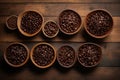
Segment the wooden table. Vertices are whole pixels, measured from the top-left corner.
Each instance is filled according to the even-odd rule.
[[[67,0],[69,1],[63,0],[11,0],[13,1],[7,0],[1,0],[0,3],[0,79],[3,80],[119,80],[120,72],[120,27],[120,0],[98,0],[100,1],[94,0]],[[21,35],[18,30],[14,31],[11,31],[6,28],[5,23],[7,17],[11,15],[18,15],[22,12],[26,10],[35,10],[39,11],[43,14],[45,21],[49,20],[53,20],[58,21],[58,16],[64,9],[72,9],[77,12],[79,13],[82,18],[83,22],[85,17],[91,10],[98,9],[105,9],[109,11],[112,15],[114,20],[114,27],[112,33],[106,38],[98,40],[92,38],[86,34],[83,28],[75,35],[69,37],[64,35],[60,32],[56,38],[50,39],[45,38],[43,34],[41,33],[40,33],[34,37],[30,38],[27,38]],[[41,42],[48,42],[50,43],[58,49],[61,45],[66,44],[71,45],[77,51],[78,48],[82,43],[87,42],[93,42],[98,44],[102,46],[103,48],[103,57],[101,62],[97,67],[88,69],[81,67],[79,63],[77,61],[76,63],[73,67],[69,69],[65,69],[61,67],[60,66],[56,61],[54,65],[51,67],[45,70],[36,68],[31,62],[30,59],[26,65],[20,68],[12,68],[8,66],[5,62],[3,58],[3,54],[5,49],[11,42],[21,42],[25,44],[31,49],[34,44]]]

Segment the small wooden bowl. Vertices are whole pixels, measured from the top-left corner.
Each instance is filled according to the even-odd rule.
[[[79,14],[73,10],[69,9],[65,9],[67,10],[62,11],[59,16],[58,18],[59,22],[59,27],[60,31],[67,35],[71,35],[75,34],[80,31],[80,30],[82,26],[82,20]],[[71,12],[77,15],[77,19],[78,17],[80,21],[79,24],[79,26],[77,26],[77,30],[73,32],[69,32],[69,33],[64,31],[61,27],[60,20],[61,14],[62,16],[64,12]],[[69,24],[70,24],[70,23],[69,22]],[[78,25],[78,24],[77,23],[77,25]]]
[[[6,49],[4,53],[4,58],[7,63],[8,64],[13,67],[20,67],[24,65],[26,62],[27,64],[27,62],[29,58],[29,50],[27,46],[22,43],[14,42],[16,43],[11,43]],[[27,55],[25,61],[19,64],[14,64],[10,62],[7,58],[7,54],[6,56],[7,52],[7,51],[11,45],[12,47],[14,45],[19,45],[25,48],[25,49],[27,53]]]
[[[78,58],[78,62],[83,66],[88,68],[97,66],[100,62],[102,58],[102,47],[94,43],[85,43],[83,44],[79,47],[77,56]],[[79,52],[80,54],[79,49],[84,46],[85,45],[93,45],[97,47],[98,49],[99,47],[100,52],[98,61],[94,64],[93,65],[89,65],[89,66],[84,63],[86,61],[81,62],[79,58]],[[87,59],[88,61],[88,57],[87,54],[85,53],[88,53],[86,52],[83,53],[86,54],[86,60]],[[81,57],[84,58],[83,54]],[[89,57],[90,59],[91,57],[92,56]],[[87,50],[88,50],[88,49],[87,48]],[[85,49],[85,51],[86,51],[86,50]],[[94,57],[95,57],[95,56],[94,55]],[[87,62],[87,63],[88,63],[89,62]]]
[[[30,54],[30,58],[32,62],[35,66],[39,68],[44,68],[42,69],[47,68],[51,66],[52,66],[56,59],[56,50],[55,49],[51,44],[47,43],[39,43],[34,46],[33,47]],[[53,62],[51,62],[48,64],[44,66],[42,66],[36,63],[34,59],[33,60],[33,56],[35,48],[39,46],[40,45],[46,45],[52,48],[54,52],[54,57],[52,61]]]
[[[76,53],[74,49],[72,48],[74,47],[72,47],[68,45],[64,45],[60,47],[57,52],[57,60],[60,65],[65,68],[69,68],[73,66],[74,66],[74,65],[76,62],[77,58],[76,57]],[[74,60],[71,64],[67,65],[65,65],[62,63],[61,62],[59,58],[59,53],[61,48],[63,48],[64,47],[69,47],[71,49],[72,49],[72,50],[74,53]],[[70,54],[69,55],[70,57]],[[67,54],[67,56],[68,56],[68,55]]]
[[[13,30],[17,29],[17,18],[18,18],[16,15],[12,15],[10,16],[6,19],[6,25],[8,29]],[[11,25],[8,22],[9,20],[11,21]],[[14,18],[14,19],[10,20],[11,18]],[[12,21],[16,21],[16,23],[15,22],[12,22]],[[16,20],[15,20],[16,19]],[[11,26],[12,26],[12,27]]]
[[[25,36],[30,37],[34,36],[39,33],[42,27],[44,21],[43,16],[41,15],[42,14],[37,11],[24,11],[26,12],[21,12],[23,13],[19,14],[17,22],[18,28],[18,29],[22,35],[23,34]],[[24,15],[28,13],[29,12],[33,12],[39,14],[42,19],[42,23],[41,21],[42,24],[40,26],[39,24],[39,29],[34,33],[31,34],[23,31],[21,28],[21,22]]]
[[[92,11],[85,17],[84,23],[84,27],[87,33],[91,36],[95,38],[105,38],[106,37],[112,32],[113,28],[113,24],[114,24],[112,16],[107,10],[101,9],[97,9]],[[99,36],[98,36],[94,34],[89,31],[88,32],[87,25],[87,20],[90,14],[95,13],[93,12],[98,12],[96,11],[101,11],[105,13],[109,16],[110,19],[111,17],[112,23],[111,21],[112,25],[110,30],[106,32],[106,34]]]
[[[52,20],[48,20],[50,21],[45,22],[43,28],[42,26],[42,31],[45,36],[49,38],[54,38],[56,35],[57,37],[57,35],[59,32],[59,28],[58,24],[54,21]],[[54,34],[55,35],[50,36],[45,33],[45,26],[48,22],[52,22],[56,24],[58,28],[57,32]]]

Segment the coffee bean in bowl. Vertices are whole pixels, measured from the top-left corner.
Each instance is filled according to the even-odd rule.
[[[8,29],[13,30],[17,29],[17,16],[16,15],[12,15],[8,17],[6,21],[6,25]]]
[[[95,10],[91,12],[86,16],[84,24],[86,24],[84,26],[87,33],[91,36],[95,38],[103,38],[109,35],[111,32],[113,28],[113,19],[111,15],[108,11],[104,10]]]
[[[40,32],[43,22],[43,18],[41,14],[39,12],[35,11],[26,11],[22,13],[18,16],[18,20],[17,23],[19,31],[25,36],[30,37],[34,36]]]
[[[59,25],[60,29],[63,33],[68,35],[72,35],[76,33],[80,30],[82,22],[81,18],[78,13],[72,10],[68,9],[63,11],[62,11],[59,16]]]
[[[62,46],[58,49],[57,54],[57,58],[58,62],[62,67],[69,68],[73,66],[75,64],[76,60],[76,55],[75,51],[72,47],[68,45],[63,45],[65,46]]]
[[[32,48],[30,56],[31,60],[36,67],[41,68],[48,68],[49,67],[55,62],[56,58],[56,53],[55,49],[51,44],[47,43],[39,43],[37,44]]]
[[[94,43],[85,43],[81,45],[78,50],[78,60],[81,65],[85,67],[94,67],[98,65],[100,63],[102,55],[102,48],[98,45]]]
[[[43,27],[42,30],[44,35],[49,38],[53,38],[53,37],[57,36],[58,32],[59,32],[59,28],[56,22],[54,21],[47,21]]]
[[[4,54],[4,58],[5,60],[10,66],[15,67],[21,67],[22,66],[28,61],[29,57],[29,51],[26,45],[25,45],[21,43],[13,43],[9,45],[6,49]]]

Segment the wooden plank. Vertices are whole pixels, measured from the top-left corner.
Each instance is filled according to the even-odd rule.
[[[26,3],[33,2],[31,3],[35,2],[39,3],[37,2],[48,2],[52,3],[55,2],[59,3],[62,2],[67,3],[65,2],[70,3],[68,2],[77,3],[88,3],[101,2],[120,2],[119,0],[66,0],[68,1],[64,0],[11,0],[13,1],[9,0],[1,0],[0,2],[3,3],[20,3],[25,2],[23,3],[28,2]]]
[[[56,37],[52,39],[48,39],[41,33],[32,38],[27,38],[21,35],[18,30],[14,31],[11,31],[7,29],[5,25],[5,21],[7,17],[8,16],[2,16],[4,17],[0,17],[0,37],[1,37],[0,41],[6,42],[9,41],[9,42],[14,41],[45,41],[43,40],[48,41],[67,41],[78,42],[82,42],[89,41],[87,42],[91,41],[95,41],[96,39],[95,40],[87,35],[86,34],[83,28],[76,34],[72,36],[66,36],[63,34],[61,34],[61,31]],[[120,38],[118,37],[120,37],[118,33],[120,33],[120,27],[119,29],[120,23],[119,25],[120,19],[120,17],[113,17],[114,21],[114,27],[112,32],[109,36],[102,40],[104,42],[120,42]],[[45,21],[50,20],[55,20],[57,23],[57,20],[58,22],[57,17],[44,17],[45,19]],[[82,17],[82,20],[84,20],[84,17]],[[83,24],[82,27],[84,26]],[[101,39],[100,40],[101,42]]]
[[[11,15],[15,14],[17,15],[22,12],[26,10],[35,10],[40,11],[43,15],[44,16],[57,16],[61,13],[60,12],[66,9],[72,9],[79,13],[81,16],[86,16],[91,10],[96,9],[105,9],[109,11],[114,16],[120,16],[120,13],[119,15],[120,11],[119,9],[120,5],[118,4],[112,4],[114,3],[110,4],[109,3],[107,4],[108,3],[104,4],[106,3],[100,4],[78,4],[80,3],[76,4],[71,4],[73,3],[67,4],[64,3],[60,4],[57,3],[53,4],[49,3],[49,4],[38,3],[34,4],[30,3],[28,4],[25,3],[21,4],[0,4],[0,8],[1,12],[0,11],[0,16]]]

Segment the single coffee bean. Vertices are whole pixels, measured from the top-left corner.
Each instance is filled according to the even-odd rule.
[[[70,10],[65,10],[60,14],[59,18],[59,22],[60,28],[63,32],[68,33],[73,33],[77,31],[80,27],[81,23],[81,19],[79,15],[74,11]]]
[[[49,36],[53,36],[56,35],[59,29],[58,25],[54,22],[50,21],[46,23],[44,27],[44,31],[45,35]]]
[[[66,45],[59,48],[61,49],[58,50],[58,54],[57,57],[58,61],[63,67],[67,67],[68,68],[72,66],[74,65],[72,64],[74,64],[76,60],[76,56],[75,51],[71,46]]]
[[[25,13],[22,18],[21,23],[21,29],[25,32],[29,34],[33,34],[39,30],[42,24],[43,20],[41,15],[36,12],[32,11],[29,11]]]
[[[102,51],[100,47],[94,44],[88,44],[90,43],[86,44],[85,44],[81,46],[80,47],[78,51],[78,60],[83,66],[88,67],[89,66],[90,67],[95,65],[98,64],[99,60],[100,61],[102,53]]]
[[[13,30],[17,29],[17,16],[13,15],[11,16],[7,19],[6,24],[9,29]]]
[[[110,14],[102,10],[97,10],[95,11],[94,11],[88,14],[87,18],[86,19],[86,27],[88,31],[92,34],[96,36],[102,36],[106,34],[110,31],[112,30],[113,24],[113,20],[111,16],[109,15]]]
[[[14,65],[19,65],[25,62],[28,56],[28,53],[26,49],[23,45],[19,44],[13,44],[9,46],[6,50],[5,56],[9,63],[13,64]]]
[[[55,57],[55,53],[53,48],[49,45],[45,44],[40,44],[34,48],[32,56],[35,63],[40,66],[46,66],[50,64],[51,64]]]

